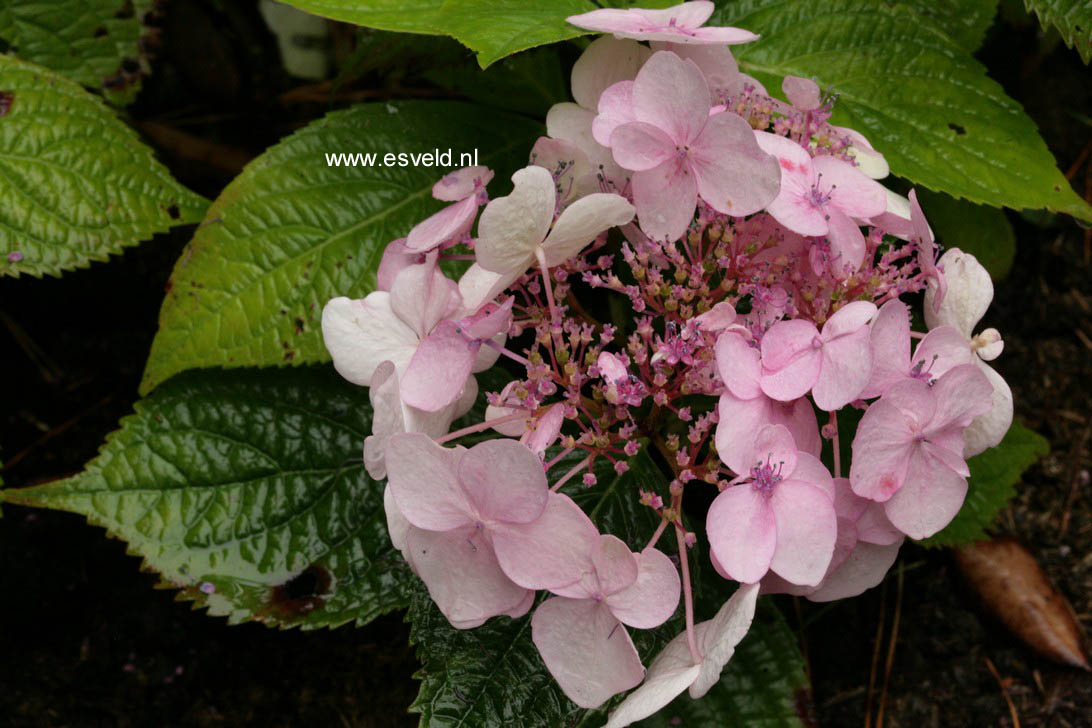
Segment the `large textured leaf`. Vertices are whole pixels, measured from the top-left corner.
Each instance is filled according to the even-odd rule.
[[[1016,250],[1016,237],[1011,224],[1002,210],[955,199],[947,195],[922,189],[919,198],[929,223],[937,237],[938,242],[947,248],[956,247],[975,256],[990,273],[994,280],[1000,280],[1007,275],[1013,263]]]
[[[426,78],[443,87],[459,92],[476,102],[502,109],[543,117],[553,104],[568,100],[568,83],[558,52],[553,48],[540,48],[505,59],[483,72],[469,58],[466,64],[453,64],[437,67],[425,73]]]
[[[985,68],[932,21],[905,5],[872,0],[741,0],[720,7],[713,21],[744,27],[762,35],[761,40],[737,48],[741,66],[775,90],[785,74],[812,77],[839,93],[834,122],[860,130],[887,157],[893,172],[923,186],[978,203],[1022,209],[1048,208],[1092,222],[1092,207],[1078,197],[1060,172],[1030,118],[986,75]]]
[[[973,53],[981,46],[987,31],[992,24],[998,10],[998,0],[909,0],[906,4],[911,6],[946,32],[964,48]]]
[[[179,376],[136,405],[136,413],[126,419],[83,473],[62,481],[25,489],[0,491],[3,501],[78,512],[123,540],[172,587],[233,622],[252,619],[279,626],[323,627],[354,621],[360,625],[382,613],[406,605],[413,576],[389,542],[382,507],[382,485],[370,480],[362,468],[361,443],[371,426],[367,391],[348,384],[327,368],[192,372]]]
[[[145,55],[142,38],[151,31],[141,22],[155,4],[154,0],[6,0],[0,7],[0,39],[21,59],[46,66],[87,87],[100,88],[112,102],[125,103],[132,101],[139,89],[141,73],[140,61]]]
[[[385,30],[435,35],[450,35],[477,53],[479,62],[483,68],[506,56],[532,47],[577,37],[587,32],[566,23],[565,17],[594,10],[598,7],[589,0],[423,0],[410,6],[398,0],[284,0],[289,4],[304,10],[338,20]],[[646,0],[635,4],[644,7],[664,7],[675,4],[674,0]]]
[[[131,129],[120,122],[101,100],[71,81],[43,67],[0,54],[0,273],[42,275],[83,267],[176,225],[199,220],[207,203],[178,184]]]
[[[1043,25],[1052,25],[1057,29],[1068,46],[1077,50],[1086,65],[1092,60],[1092,3],[1087,0],[1025,0],[1026,8],[1037,15]]]
[[[328,166],[325,154],[352,153],[419,153],[451,150],[456,168],[461,153],[479,152],[478,162],[498,170],[493,194],[507,194],[509,173],[524,164],[541,125],[524,118],[453,102],[369,103],[331,114],[281,142],[249,165],[220,195],[174,269],[142,385],[143,393],[177,372],[197,367],[295,364],[328,360],[319,326],[323,304],[337,295],[363,296],[372,290],[381,251],[390,240],[405,236],[414,225],[443,204],[431,198],[431,187],[445,171],[436,167]]]
[[[971,473],[968,495],[960,511],[947,527],[932,537],[921,542],[927,546],[958,546],[985,538],[985,529],[992,524],[997,514],[1015,494],[1014,487],[1025,470],[1049,452],[1049,444],[1046,439],[1015,421],[1000,445],[968,460]]]

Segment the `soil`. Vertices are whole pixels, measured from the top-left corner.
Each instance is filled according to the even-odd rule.
[[[0,726],[193,726],[414,725],[404,710],[416,694],[415,661],[401,615],[390,615],[360,629],[279,632],[254,624],[231,627],[173,600],[123,547],[74,515],[7,507],[0,522],[0,656]],[[883,701],[883,726],[1092,726],[1092,676],[1038,657],[988,616],[962,581],[948,553],[910,546],[882,587],[832,606],[784,601],[808,654],[817,722],[823,726],[880,726],[875,713]],[[7,486],[24,486],[77,472],[131,408],[168,276],[192,229],[180,229],[60,279],[0,280],[0,333],[9,381],[0,410],[0,472]],[[1087,626],[1092,617],[1092,386],[1092,284],[1085,233],[1069,220],[1031,221],[1012,214],[1019,242],[1016,265],[1002,284],[985,323],[1003,331],[1006,351],[995,365],[1012,386],[1019,419],[1051,440],[1052,454],[1026,473],[1015,500],[994,530],[1023,540]],[[277,104],[277,95],[299,84],[278,74],[275,45],[251,5],[179,0],[168,5],[163,44],[132,115],[133,121],[169,123],[246,158],[324,111],[326,106]],[[1075,52],[1042,41],[1033,25],[995,27],[979,56],[1036,120],[1064,170],[1074,162],[1092,135],[1069,111],[1092,117],[1092,85]],[[182,181],[211,199],[233,175],[221,165],[186,161],[176,145],[158,145],[162,157]],[[889,671],[885,669],[894,614],[900,620]],[[873,668],[874,639],[880,618],[885,622],[877,663]],[[208,48],[205,65],[192,63],[192,47]]]

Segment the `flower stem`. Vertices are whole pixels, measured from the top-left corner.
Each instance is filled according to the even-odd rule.
[[[551,491],[555,492],[566,482],[589,465],[594,455],[588,455],[564,475],[551,487]]]
[[[435,440],[436,444],[441,444],[463,436],[483,431],[497,425],[502,424],[520,419],[526,419],[529,415],[527,411],[523,411],[488,420],[451,432]]]
[[[688,562],[688,552],[684,538],[683,530],[680,524],[676,524],[676,532],[682,578],[686,629],[688,647],[695,663],[700,664],[703,658],[696,645],[694,625],[693,600]]]
[[[643,550],[647,550],[656,544],[668,524],[668,520],[662,518],[660,523],[647,545]]]

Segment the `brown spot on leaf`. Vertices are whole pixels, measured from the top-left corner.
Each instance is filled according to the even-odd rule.
[[[125,0],[121,5],[120,9],[115,12],[114,17],[120,19],[126,19],[134,17],[135,13],[134,5],[132,0]]]
[[[294,318],[295,332],[298,335],[303,334],[305,330],[305,323],[303,319],[299,317]]]
[[[6,116],[10,111],[13,105],[15,96],[13,92],[9,91],[0,91],[0,117]]]
[[[92,33],[93,37],[98,38],[105,37],[108,33],[108,29],[104,26],[99,26]]]
[[[958,135],[961,136],[966,134],[966,129],[961,125],[953,123],[949,123],[948,128],[953,131]]]
[[[314,564],[284,583],[273,588],[270,595],[269,608],[270,615],[283,620],[298,619],[320,607],[324,604],[332,585],[332,577],[329,571],[321,566]]]
[[[180,217],[180,211],[179,206],[175,203],[173,203],[168,206],[165,209],[167,213],[172,220],[178,220]]]

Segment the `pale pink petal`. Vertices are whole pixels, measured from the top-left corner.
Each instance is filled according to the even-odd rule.
[[[371,434],[365,439],[363,457],[366,469],[372,479],[381,480],[386,477],[385,460],[384,456],[387,439],[393,434],[406,431],[402,405],[395,368],[392,362],[387,361],[381,364],[376,370],[369,387],[369,399],[373,409]]]
[[[778,160],[761,149],[758,145],[751,127],[745,120],[732,112],[724,112],[710,118],[698,137],[693,141],[690,153],[691,167],[696,177],[699,195],[712,207],[722,213],[737,216],[748,215],[763,209],[777,198],[780,187],[780,174]]]
[[[885,505],[886,514],[894,526],[914,539],[926,538],[936,533],[949,524],[963,504],[967,490],[967,480],[939,461],[928,456],[916,449],[910,460],[904,484]]]
[[[650,238],[661,241],[675,241],[683,235],[692,221],[697,201],[697,190],[694,176],[686,171],[677,160],[671,159],[651,170],[634,173],[632,180],[633,194],[641,229]]]
[[[969,339],[975,326],[985,313],[993,297],[993,285],[989,274],[974,256],[957,248],[950,248],[941,257],[937,264],[943,268],[948,290],[939,306],[935,305],[938,292],[935,283],[929,285],[925,294],[924,317],[929,330],[941,325],[952,325]]]
[[[869,382],[872,370],[872,350],[870,344],[870,329],[866,326],[861,326],[856,332],[826,341],[822,348],[822,368],[811,393],[818,408],[827,411],[838,410],[850,402],[858,398]]]
[[[575,201],[561,213],[548,237],[542,243],[547,265],[553,267],[561,264],[576,255],[602,232],[610,228],[628,223],[634,216],[634,207],[621,196],[611,193],[595,193]]]
[[[662,130],[675,142],[681,145],[688,143],[698,137],[708,120],[709,110],[712,104],[710,92],[700,69],[692,62],[683,60],[673,53],[662,51],[652,55],[638,73],[634,82],[633,107],[637,120],[648,123]]]
[[[660,42],[653,42],[652,51],[670,50],[683,59],[693,61],[702,72],[710,89],[731,96],[738,94],[742,90],[743,80],[738,68],[738,64],[727,45],[679,45]]]
[[[552,445],[560,435],[561,429],[564,419],[565,403],[558,402],[548,408],[533,424],[533,429],[528,430],[527,434],[526,445],[535,455],[541,458],[548,447]]]
[[[984,330],[975,336],[972,340],[972,347],[979,357],[984,361],[991,361],[997,358],[1002,352],[1004,347],[1004,343],[999,331],[992,327]]]
[[[718,373],[730,392],[737,398],[751,399],[762,394],[758,381],[761,374],[760,357],[759,350],[751,345],[742,335],[734,332],[724,332],[716,339],[715,352]]]
[[[883,400],[894,405],[903,412],[907,428],[912,429],[924,429],[934,417],[937,405],[935,394],[929,385],[924,381],[908,379],[893,384],[884,395]]]
[[[853,550],[837,569],[827,576],[819,587],[806,596],[810,601],[825,602],[856,596],[880,584],[888,571],[894,563],[902,543],[901,539],[895,543],[887,545],[876,545],[859,541]]]
[[[592,600],[578,600],[554,597],[541,604],[536,610],[531,622],[533,641],[549,671],[563,691],[575,703],[582,708],[596,708],[614,695],[639,685],[645,673],[638,654],[626,630],[605,606]]]
[[[735,648],[748,632],[754,616],[759,590],[758,584],[741,584],[734,594],[723,605],[712,620],[699,626],[704,627],[698,635],[698,646],[703,656],[700,672],[690,687],[690,696],[695,699],[701,698],[718,682],[725,666],[734,654]]]
[[[812,323],[801,319],[776,322],[764,335],[761,345],[763,375],[760,379],[760,387],[769,397],[783,401],[792,401],[802,396],[813,387],[819,376],[822,364],[822,339]]]
[[[884,187],[851,164],[829,155],[821,155],[812,160],[813,169],[824,191],[829,190],[831,205],[853,218],[862,219],[882,214],[887,208],[887,195]]]
[[[855,272],[861,268],[866,252],[866,241],[857,223],[848,216],[836,208],[829,206],[825,208],[828,228],[827,235],[831,248],[833,260],[833,267],[836,272]]]
[[[631,40],[621,40],[605,36],[595,40],[584,51],[573,66],[571,78],[572,96],[577,103],[588,109],[596,109],[600,97],[604,90],[619,81],[634,79],[638,71],[651,54],[648,48]]]
[[[816,455],[821,451],[821,441],[814,410],[806,398],[784,403],[772,400],[764,395],[748,400],[741,400],[726,392],[721,396],[718,407],[719,417],[716,433],[716,444],[718,455],[722,461],[737,474],[745,474],[753,463],[755,434],[763,425],[776,424],[785,426],[791,433],[798,450]]]
[[[887,197],[887,206],[885,212],[880,215],[872,217],[868,222],[868,224],[878,227],[888,234],[907,241],[913,233],[913,227],[910,217],[910,204],[906,198],[889,190],[885,190]]]
[[[406,249],[413,252],[424,252],[448,243],[457,243],[469,232],[478,209],[478,201],[472,196],[446,207],[414,226],[406,239]]]
[[[757,40],[760,36],[747,30],[731,27],[703,27],[695,30],[691,33],[679,33],[673,34],[663,33],[647,36],[651,40],[667,40],[682,44],[724,44],[731,45],[747,43]]]
[[[892,384],[909,376],[910,370],[910,312],[906,304],[894,298],[881,307],[872,324],[870,332],[870,346],[872,354],[872,371],[867,387],[860,394],[861,399],[870,399],[880,396]]]
[[[797,459],[795,468],[791,472],[791,479],[795,481],[801,481],[817,487],[827,493],[833,504],[835,497],[835,489],[834,480],[827,468],[816,455],[805,452],[798,452],[796,455]],[[839,480],[847,480],[843,478]]]
[[[632,586],[638,578],[638,562],[637,557],[622,540],[612,535],[604,534],[599,537],[598,546],[592,550],[591,557],[599,587],[602,595],[610,595]]]
[[[500,274],[485,269],[475,262],[467,270],[460,279],[458,285],[463,304],[463,311],[471,313],[478,311],[481,307],[495,299],[524,272],[523,271]]]
[[[555,186],[561,208],[586,195],[599,191],[599,184],[596,173],[586,155],[573,143],[563,139],[555,139],[548,137],[540,137],[536,142],[530,154],[530,162],[551,172],[555,180]]]
[[[649,667],[643,683],[625,698],[609,716],[605,728],[622,728],[657,713],[690,686],[702,671],[700,665],[694,664],[687,645],[687,636],[685,632],[675,638],[658,654]]]
[[[369,385],[377,367],[385,361],[392,361],[397,369],[404,371],[418,346],[418,338],[415,332],[392,311],[389,292],[377,291],[370,294],[364,299],[353,300],[343,297],[333,298],[323,307],[322,328],[324,344],[331,355],[335,368],[342,377],[355,384],[365,386]]]
[[[696,317],[693,321],[700,327],[702,331],[714,333],[722,331],[734,323],[736,319],[736,313],[733,305],[729,302],[723,301],[716,304],[707,312]]]
[[[718,495],[710,506],[707,517],[707,530],[711,551],[716,554],[717,561],[732,579],[746,583],[757,583],[769,568],[777,545],[777,528],[774,515],[767,497],[749,484],[743,484],[729,488]]]
[[[590,131],[594,141],[604,147],[610,147],[613,134],[619,127],[637,121],[633,105],[633,97],[634,81],[620,81],[607,88],[600,96],[597,108],[597,113],[591,123]]]
[[[417,573],[425,584],[433,601],[454,626],[464,628],[472,627],[493,616],[499,615],[522,605],[526,598],[527,590],[515,584],[506,577],[486,539],[472,526],[441,533],[413,528],[408,533],[406,547]]]
[[[853,491],[860,496],[877,501],[886,501],[902,486],[905,479],[911,453],[914,434],[910,429],[902,410],[884,397],[871,405],[860,421],[852,445],[852,455],[850,478]]]
[[[479,187],[485,187],[494,176],[493,171],[484,166],[471,166],[454,171],[443,176],[432,188],[433,197],[440,200],[453,202],[462,200],[474,194]]]
[[[546,236],[553,219],[556,203],[556,192],[552,175],[542,167],[530,166],[517,171],[512,177],[514,188],[510,195],[492,200],[481,214],[478,227],[479,237],[475,246],[476,262],[487,270],[503,274],[514,272],[523,273],[534,258],[534,250]]]
[[[384,488],[383,498],[384,508],[388,530],[392,545],[400,551],[404,551],[409,530],[413,527],[401,512],[394,499],[389,483]]]
[[[406,240],[403,238],[390,242],[385,249],[376,272],[377,283],[376,288],[380,291],[389,291],[397,274],[410,265],[422,262],[424,258],[422,254],[410,252],[406,247]]]
[[[470,339],[476,339],[480,340],[491,339],[499,335],[505,335],[511,326],[514,297],[510,296],[500,304],[488,304],[462,323],[465,327],[464,332]]]
[[[456,475],[457,464],[464,454],[444,448],[425,435],[417,433],[393,434],[387,443],[386,458],[389,485],[400,510],[411,523],[419,528],[437,531],[447,531],[472,523],[472,506]]]
[[[919,445],[922,452],[941,463],[946,467],[964,477],[970,477],[970,471],[962,454],[963,446],[963,440],[954,438],[957,449],[953,450],[946,447],[947,443],[943,442],[923,441]]]
[[[653,169],[668,160],[676,157],[676,145],[666,134],[657,127],[644,122],[629,122],[616,127],[610,135],[610,145],[614,159],[622,168],[633,171],[644,171]]]
[[[546,509],[537,520],[524,524],[498,524],[491,527],[490,531],[498,558],[506,574],[519,584],[535,589],[552,589],[572,584],[580,579],[592,549],[596,547],[599,535],[595,527],[579,507],[567,496],[550,492]]]
[[[605,381],[612,382],[627,378],[628,373],[625,367],[617,356],[609,352],[604,351],[599,354],[596,365]]]
[[[624,589],[608,593],[605,602],[614,616],[627,625],[642,629],[651,629],[665,622],[677,609],[681,594],[680,575],[669,557],[657,550],[650,548],[635,555],[637,563],[636,580]],[[601,580],[603,570],[599,570]]]
[[[482,442],[469,449],[462,458],[457,475],[462,487],[479,518],[489,522],[529,523],[542,515],[548,501],[548,484],[540,459],[525,446],[513,440],[495,439]]]
[[[785,77],[782,83],[782,90],[791,104],[798,109],[808,111],[821,107],[821,95],[819,87],[813,80],[790,75]]]
[[[790,432],[786,427],[776,424],[771,424],[763,427],[757,431],[754,439],[752,464],[771,463],[779,470],[783,478],[791,477],[797,465],[797,448]]]
[[[928,429],[930,433],[951,427],[966,428],[974,418],[989,411],[992,401],[993,387],[982,369],[973,364],[965,364],[952,368],[939,378],[932,387],[937,404],[937,408]]]
[[[775,484],[769,501],[776,523],[776,547],[770,563],[770,569],[792,583],[815,586],[823,579],[832,558],[837,531],[837,520],[831,496],[821,488],[804,482],[790,479]]]
[[[883,546],[887,546],[901,541],[903,534],[891,524],[886,515],[884,504],[874,502],[870,503],[858,520],[856,526],[859,540],[866,543]]]
[[[460,307],[461,299],[456,282],[446,277],[433,260],[422,264],[408,266],[397,275],[390,290],[390,305],[395,314],[415,331],[419,338],[425,338],[441,320],[452,317]]]
[[[978,361],[978,365],[993,387],[989,410],[976,418],[964,432],[965,445],[964,454],[969,458],[999,444],[1011,426],[1013,419],[1013,399],[1010,387],[1000,375],[985,363]]]
[[[400,382],[402,400],[408,405],[429,412],[436,412],[454,403],[462,393],[471,374],[476,353],[453,321],[444,321],[428,336],[422,340],[406,368]]]
[[[873,303],[866,301],[854,301],[842,307],[830,317],[824,325],[822,331],[822,338],[827,341],[859,331],[863,327],[867,326],[877,313],[878,309]]]

